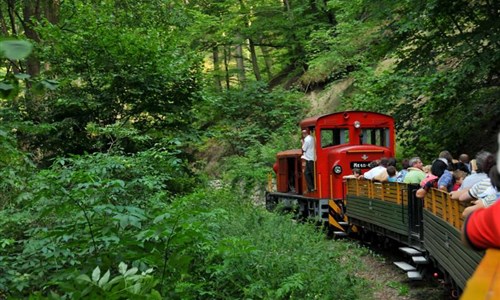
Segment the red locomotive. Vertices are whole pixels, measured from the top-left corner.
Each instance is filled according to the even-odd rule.
[[[307,118],[300,122],[301,130],[307,130],[313,138],[315,147],[314,176],[314,189],[309,193],[304,174],[305,163],[302,149],[295,149],[283,151],[277,154],[277,161],[274,167],[276,174],[277,191],[267,192],[266,201],[269,209],[279,203],[288,208],[297,207],[300,217],[314,217],[319,221],[327,222],[336,231],[345,231],[343,225],[346,220],[343,201],[345,194],[345,189],[343,176],[351,174],[353,169],[357,168],[366,171],[369,167],[369,163],[382,157],[393,157],[395,153],[395,142],[394,121],[391,116],[378,113],[363,111],[348,111]]]

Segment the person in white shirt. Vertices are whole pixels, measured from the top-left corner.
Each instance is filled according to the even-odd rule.
[[[382,157],[380,160],[380,164],[377,166],[371,169],[363,174],[362,177],[369,180],[373,180],[376,176],[380,174],[384,171],[385,171],[388,164],[388,158]]]
[[[303,154],[301,158],[306,161],[305,173],[305,177],[307,185],[308,192],[311,192],[315,190],[314,181],[314,172],[315,150],[315,146],[313,137],[310,134],[309,130],[305,129],[302,132],[303,142],[302,146]]]

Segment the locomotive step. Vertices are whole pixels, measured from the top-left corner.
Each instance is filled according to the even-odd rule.
[[[399,250],[400,250],[411,256],[421,256],[422,252],[410,247],[400,247]]]
[[[409,271],[408,270],[407,275],[410,280],[422,280],[422,278],[423,278],[421,273],[417,271]]]
[[[427,264],[428,262],[428,260],[423,256],[412,256],[412,259],[415,264]]]
[[[395,265],[404,271],[408,272],[409,271],[416,271],[416,268],[413,266],[405,262],[394,262]]]
[[[333,234],[334,237],[346,237],[349,235],[346,232],[342,231],[334,231]]]
[[[341,225],[342,227],[346,227],[350,224],[347,222],[340,221],[342,222],[338,222],[340,226]]]

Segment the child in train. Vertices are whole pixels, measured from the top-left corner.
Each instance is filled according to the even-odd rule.
[[[389,182],[396,182],[397,180],[397,171],[395,167],[393,166],[388,166],[386,170],[388,175],[387,180]]]
[[[457,191],[461,186],[463,182],[467,175],[467,174],[465,171],[457,169],[458,170],[453,171],[453,177],[455,182],[453,186],[452,191]]]
[[[355,178],[353,179],[358,179],[361,175],[361,169],[357,168],[353,168],[352,170],[352,174],[350,175],[343,176],[344,179]]]

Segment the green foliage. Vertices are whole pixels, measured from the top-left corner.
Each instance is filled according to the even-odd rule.
[[[300,102],[299,94],[280,90],[269,90],[267,86],[261,82],[256,82],[240,90],[231,90],[224,93],[223,97],[213,97],[210,102],[204,103],[206,105],[203,110],[203,114],[210,117],[210,122],[217,122],[214,128],[219,130],[222,139],[228,144],[231,154],[243,155],[251,146],[263,144],[269,140],[273,133],[283,127],[289,128],[290,124],[295,124],[303,117],[305,104]]]
[[[74,279],[73,282],[62,282],[58,283],[63,292],[68,292],[64,295],[71,297],[71,299],[138,299],[162,299],[160,293],[154,288],[159,281],[149,274],[153,273],[153,269],[149,269],[138,274],[138,268],[134,267],[128,269],[127,264],[120,262],[118,268],[119,274],[111,278],[110,270],[101,275],[101,270],[97,266],[92,272],[91,277],[86,274],[82,274]],[[40,293],[36,293],[31,299],[66,299],[55,292],[53,290],[47,298]]]
[[[133,262],[133,266],[145,271],[151,262],[144,259],[141,253],[151,251],[162,251],[163,236],[171,233],[165,225],[158,232],[160,240],[152,245],[144,244],[149,240],[141,237],[145,228],[154,228],[155,218],[171,199],[172,195],[187,191],[194,182],[188,175],[182,161],[175,156],[179,153],[170,152],[167,148],[158,148],[139,153],[132,156],[97,154],[56,160],[52,168],[40,172],[30,179],[30,186],[18,197],[16,203],[1,211],[1,234],[3,238],[3,253],[0,259],[10,267],[0,281],[0,289],[14,293],[27,293],[43,286],[65,281],[96,266],[110,268],[122,261]]]
[[[0,265],[5,266],[0,277],[0,297],[24,298],[189,299],[355,299],[363,295],[364,282],[353,275],[360,264],[347,258],[360,254],[350,243],[327,241],[312,225],[296,225],[286,216],[277,216],[261,210],[248,195],[261,189],[279,150],[299,148],[297,124],[307,113],[299,93],[270,88],[278,85],[291,86],[296,78],[304,89],[321,85],[350,75],[355,78],[353,86],[344,93],[343,108],[371,110],[392,114],[397,122],[398,140],[406,156],[419,155],[429,160],[442,149],[471,153],[492,145],[500,113],[498,79],[498,14],[484,2],[430,0],[426,2],[345,0],[315,1],[143,1],[73,1],[58,1],[58,23],[31,18],[39,41],[6,40],[0,42],[2,57],[0,91]],[[233,77],[234,45],[244,46],[251,40],[257,48],[257,64],[265,67],[270,83],[250,80],[234,90]],[[190,193],[201,182],[191,174],[190,155],[211,156],[216,149],[224,164],[218,170],[232,189],[213,186]],[[202,56],[215,49],[224,50],[231,88],[219,93],[208,87],[209,80],[221,75],[201,72],[207,63]],[[25,60],[37,57],[44,67],[38,79],[24,74]],[[407,287],[389,283],[405,296]],[[36,170],[32,160],[45,168]]]
[[[341,258],[349,252],[354,250],[349,243],[332,243],[325,238],[323,233],[306,224],[298,226],[287,217],[267,213],[242,199],[237,200],[220,193],[218,200],[211,198],[207,205],[221,205],[231,212],[218,232],[223,236],[214,252],[207,258],[209,267],[206,271],[212,279],[201,291],[215,299],[239,299],[243,298],[272,299],[287,299],[291,298],[308,299],[327,299],[335,295],[341,299],[357,298],[363,283],[353,276],[353,271],[357,266],[357,262],[341,263]],[[323,284],[326,282],[335,282],[335,284]]]
[[[35,24],[41,41],[36,48],[37,58],[46,63],[48,67],[43,76],[60,80],[59,89],[52,90],[54,81],[44,80],[41,85],[50,91],[45,94],[27,93],[21,98],[4,105],[19,112],[25,124],[33,124],[19,129],[18,138],[23,145],[33,151],[38,150],[42,156],[49,158],[68,153],[78,154],[106,149],[118,138],[110,135],[96,135],[87,131],[88,126],[93,128],[114,126],[119,137],[119,127],[133,129],[138,135],[149,135],[156,140],[149,143],[128,138],[120,144],[128,153],[142,150],[159,140],[158,136],[166,129],[174,135],[193,121],[189,109],[198,98],[201,60],[198,54],[181,45],[182,10],[176,11],[177,15],[164,2],[140,1],[125,4],[120,1],[106,1],[96,5],[87,1],[64,1],[59,5],[60,25],[41,20]],[[33,129],[40,124],[50,125],[52,129],[42,132]],[[131,9],[140,10],[140,14],[130,15]]]
[[[0,176],[2,179],[0,183],[0,210],[11,205],[15,205],[16,199],[18,197],[22,197],[22,193],[29,181],[30,173],[33,171],[34,167],[29,158],[28,154],[21,151],[17,148],[16,141],[12,134],[7,127],[3,123],[0,127]]]
[[[23,204],[23,209],[2,211],[1,222],[2,233],[0,262],[8,267],[0,280],[0,291],[8,296],[17,297],[30,295],[34,299],[81,299],[90,297],[112,299],[156,299],[166,297],[174,299],[230,299],[253,298],[266,299],[313,298],[326,299],[338,294],[341,299],[357,298],[364,283],[352,275],[359,262],[344,262],[343,255],[357,251],[351,244],[326,240],[323,233],[306,224],[298,226],[286,216],[275,215],[255,207],[245,198],[225,189],[199,191],[170,202],[155,184],[148,187],[145,180],[142,192],[131,195],[133,179],[145,178],[151,171],[142,168],[140,160],[128,168],[131,160],[123,162],[112,157],[100,157],[101,163],[94,160],[92,169],[81,169],[85,160],[90,161],[93,157],[60,161],[54,168],[43,172],[35,181],[32,195]],[[324,285],[334,280],[335,284]]]
[[[349,1],[337,0],[328,2],[328,10],[334,14],[336,23],[335,26],[315,29],[312,33],[306,44],[308,69],[300,79],[303,85],[319,85],[345,77],[355,70],[361,69],[375,61],[381,58],[381,54],[376,51],[376,46],[380,38],[380,36],[376,28],[382,24],[376,13],[386,8],[378,2],[376,4],[368,1]]]
[[[364,99],[378,110],[394,112],[401,134],[401,140],[406,149],[419,155],[435,156],[439,151],[446,149],[457,155],[464,152],[472,154],[482,149],[494,150],[494,135],[500,128],[498,122],[492,121],[500,112],[500,107],[493,99],[498,99],[499,91],[497,78],[500,59],[497,42],[499,38],[500,28],[496,20],[497,16],[491,10],[487,2],[456,1],[452,3],[437,0],[423,3],[411,2],[398,2],[391,8],[393,14],[385,16],[389,25],[384,27],[385,35],[380,48],[395,57],[395,71],[364,78],[369,81],[361,93],[385,100],[376,102]],[[392,105],[395,109],[386,109]]]
[[[266,144],[256,144],[248,148],[244,156],[233,156],[226,158],[223,165],[224,177],[227,182],[231,183],[234,188],[242,188],[243,191],[256,193],[255,188],[260,192],[267,183],[269,174],[272,172],[273,165],[276,161],[276,153],[281,150],[286,149],[295,149],[300,147],[300,132],[298,132],[295,124],[291,124],[280,127],[276,132],[271,134]]]

